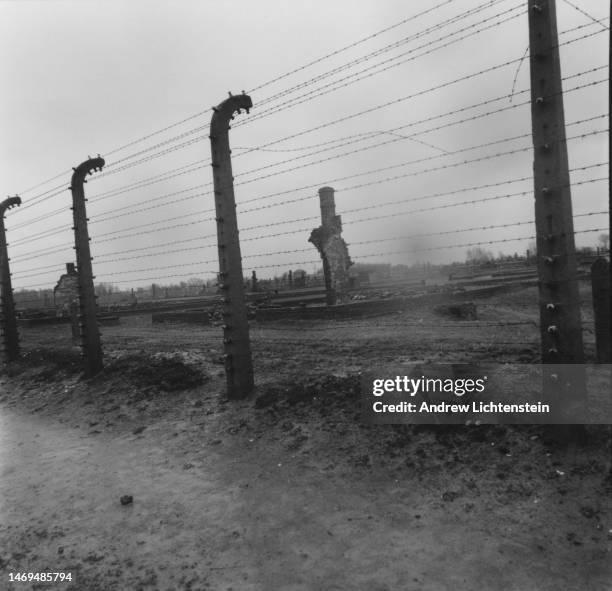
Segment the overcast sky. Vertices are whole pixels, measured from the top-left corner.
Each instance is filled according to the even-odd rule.
[[[210,278],[217,270],[208,131],[212,106],[227,98],[227,92],[249,91],[254,104],[250,114],[237,116],[230,134],[245,276],[254,268],[262,278],[301,268],[310,272],[319,267],[317,251],[306,239],[319,222],[318,186],[329,185],[337,189],[336,202],[352,258],[357,262],[445,262],[464,259],[468,243],[502,241],[482,246],[495,252],[524,253],[533,232],[532,160],[529,105],[529,59],[470,76],[523,56],[529,42],[525,0],[457,0],[426,3],[401,0],[221,1],[104,0],[44,1],[0,1],[1,179],[4,195],[20,194],[24,204],[6,215],[14,287],[52,287],[73,255],[69,190],[71,167],[98,153],[106,157],[107,170],[86,186],[96,281],[112,282],[121,288],[174,283],[193,277]],[[570,168],[591,167],[571,172],[576,230],[606,227],[607,215],[580,215],[607,209],[607,174],[607,133],[591,134],[608,128],[607,82],[572,91],[575,87],[608,78],[608,1],[571,0],[600,24],[562,0],[557,0],[558,24],[560,38],[567,124],[594,118],[568,127],[567,136],[590,134],[569,142]],[[578,245],[596,244],[599,232],[577,234]],[[308,67],[308,63],[356,42],[353,47]],[[488,201],[449,207],[438,206],[498,196]],[[169,126],[173,127],[120,150],[116,149]],[[509,228],[463,229],[526,222]],[[471,151],[466,148],[524,135]],[[270,101],[271,96],[304,83],[301,87]],[[460,163],[517,149],[513,154]],[[385,28],[391,29],[363,42],[357,42]],[[277,76],[307,66],[270,84]],[[392,43],[397,47],[371,56]],[[371,112],[335,122],[367,109]]]

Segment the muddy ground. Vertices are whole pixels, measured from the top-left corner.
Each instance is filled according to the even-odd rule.
[[[0,589],[283,591],[367,590],[608,591],[612,588],[612,499],[609,427],[590,426],[577,446],[564,446],[545,426],[367,426],[359,413],[359,373],[381,364],[414,360],[533,363],[539,358],[533,288],[478,302],[477,322],[440,317],[425,305],[405,313],[351,321],[253,323],[252,336],[257,389],[249,399],[234,403],[225,401],[220,328],[189,325],[151,325],[150,316],[122,318],[121,325],[103,329],[106,369],[93,379],[83,379],[78,351],[70,346],[68,326],[22,329],[23,360],[6,368],[0,383]],[[71,572],[71,583],[9,583],[9,573]],[[585,299],[586,354],[593,359],[594,349],[588,303]],[[134,500],[122,505],[125,494]],[[495,322],[518,323],[494,327]]]

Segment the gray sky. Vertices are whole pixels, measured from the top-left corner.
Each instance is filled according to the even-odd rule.
[[[444,25],[450,19],[486,3],[482,0],[456,0],[271,84],[262,84],[438,4],[389,0],[284,2],[280,0],[188,1],[0,1],[1,177],[4,195],[21,194],[23,206],[6,214],[14,287],[52,287],[72,256],[70,193],[51,190],[69,185],[71,167],[98,153],[106,157],[107,171],[86,186],[96,281],[112,282],[124,288],[210,276],[217,270],[208,131],[212,106],[227,98],[227,92],[249,91],[255,105],[250,114],[237,116],[231,138],[245,276],[255,267],[262,278],[300,267],[310,272],[319,266],[317,251],[306,240],[320,220],[291,221],[320,215],[316,188],[328,184],[337,189],[336,206],[355,262],[445,262],[464,259],[467,247],[440,247],[531,236],[533,225],[455,232],[467,228],[533,220],[532,180],[500,184],[532,174],[532,150],[456,166],[459,162],[530,147],[530,117],[528,104],[529,62],[514,63],[451,85],[451,81],[523,56],[528,43],[526,1],[494,0],[488,7]],[[560,37],[561,43],[592,33],[591,37],[561,46],[563,76],[572,76],[603,65],[607,68],[564,81],[566,123],[607,114],[607,82],[568,92],[570,88],[607,78],[608,32],[563,0],[557,0],[559,32],[583,26]],[[605,227],[607,215],[580,216],[607,209],[607,181],[587,182],[608,175],[608,165],[572,172],[574,213],[576,230]],[[570,169],[607,162],[607,132],[569,141]],[[607,1],[571,0],[574,4],[599,20],[609,18]],[[607,117],[568,127],[568,137],[608,129]],[[494,252],[525,252],[529,239],[483,245]],[[526,191],[525,195],[454,207],[432,207]],[[422,94],[338,123],[334,120],[416,93]],[[190,120],[112,154],[117,148],[191,116]],[[577,234],[578,245],[595,244],[599,232]],[[497,186],[424,199],[420,197],[489,184]],[[264,104],[264,99],[307,81],[309,85]],[[447,124],[512,105],[516,107],[460,124]],[[358,63],[313,83],[311,79],[354,60]],[[363,60],[359,58],[407,38],[394,49]],[[463,149],[526,134],[521,138],[473,150]],[[160,180],[160,174],[192,164],[177,175]],[[143,158],[175,146],[181,148],[139,163]],[[374,169],[396,166],[390,170],[364,175]],[[424,132],[411,139],[394,136]],[[56,175],[62,175],[36,188],[30,188]],[[508,100],[516,74],[515,96]],[[316,132],[300,133],[328,122]],[[286,109],[287,100],[303,101]],[[150,148],[184,133],[180,139]],[[277,106],[259,120],[258,114]],[[123,191],[140,182],[149,184]]]

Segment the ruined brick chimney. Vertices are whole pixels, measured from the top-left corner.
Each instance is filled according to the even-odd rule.
[[[322,225],[311,232],[309,241],[315,245],[319,252],[322,260],[327,297],[326,298],[327,304],[333,305],[338,301],[343,299],[349,289],[349,275],[348,270],[352,262],[349,256],[347,245],[341,236],[342,228],[341,217],[336,215],[335,208],[334,189],[330,187],[323,187],[319,191]]]
[[[57,309],[59,315],[68,315],[70,305],[73,301],[78,299],[78,277],[74,262],[66,263],[66,273],[61,275],[53,291],[54,304]]]
[[[330,187],[322,187],[319,191],[322,224],[325,226],[330,226],[334,224],[336,216],[334,192],[334,189]],[[340,223],[340,218],[338,218],[338,223]]]

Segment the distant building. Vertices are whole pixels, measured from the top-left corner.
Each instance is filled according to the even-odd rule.
[[[306,287],[307,281],[307,272],[301,269],[293,271],[292,275],[293,279],[293,286],[297,288],[301,288]]]

